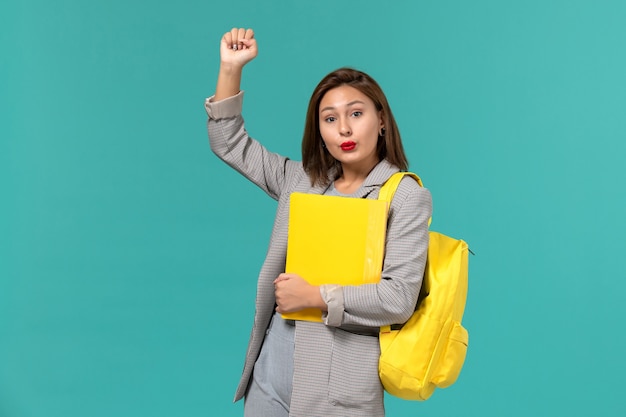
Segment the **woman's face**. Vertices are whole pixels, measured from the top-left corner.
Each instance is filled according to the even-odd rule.
[[[380,130],[383,126],[382,113],[377,110],[373,101],[354,87],[343,85],[330,90],[321,99],[319,109],[319,120],[321,136],[330,154],[342,164],[343,170],[364,170],[368,172],[378,163],[377,144]]]

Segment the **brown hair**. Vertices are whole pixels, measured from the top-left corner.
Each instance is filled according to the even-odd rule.
[[[358,90],[372,100],[377,110],[382,112],[383,124],[385,128],[385,136],[379,136],[377,148],[379,160],[387,159],[391,163],[404,171],[408,169],[408,162],[402,145],[400,133],[385,95],[377,82],[365,73],[351,68],[344,67],[336,70],[324,77],[313,91],[308,107],[302,143],[302,160],[304,168],[311,180],[312,185],[318,184],[326,185],[331,181],[328,177],[331,170],[335,169],[338,177],[342,173],[340,163],[334,159],[323,145],[319,124],[319,106],[322,99],[327,92],[343,85],[347,85]]]

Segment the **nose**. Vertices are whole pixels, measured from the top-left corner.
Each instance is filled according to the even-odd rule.
[[[346,120],[342,120],[340,123],[340,134],[343,136],[350,136],[351,134],[351,129],[349,124]]]

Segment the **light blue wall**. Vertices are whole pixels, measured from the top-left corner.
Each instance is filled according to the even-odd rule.
[[[322,76],[339,66],[354,66],[369,72],[385,89],[402,131],[412,169],[421,175],[434,196],[434,229],[466,239],[473,250],[465,323],[470,332],[470,347],[465,367],[457,384],[422,404],[388,399],[388,416],[624,416],[625,337],[623,327],[626,269],[624,265],[626,118],[626,4],[622,1],[315,1],[77,1],[13,0],[0,7],[0,417],[241,416],[241,403],[231,405],[251,324],[256,277],[267,246],[275,203],[211,155],[207,144],[203,101],[215,88],[220,36],[234,25],[255,28],[261,53],[245,72],[247,129],[273,150],[298,158],[306,104],[313,88]]]

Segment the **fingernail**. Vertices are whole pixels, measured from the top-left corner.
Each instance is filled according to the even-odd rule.
[[[233,50],[237,50],[237,44],[233,44],[232,47]]]

